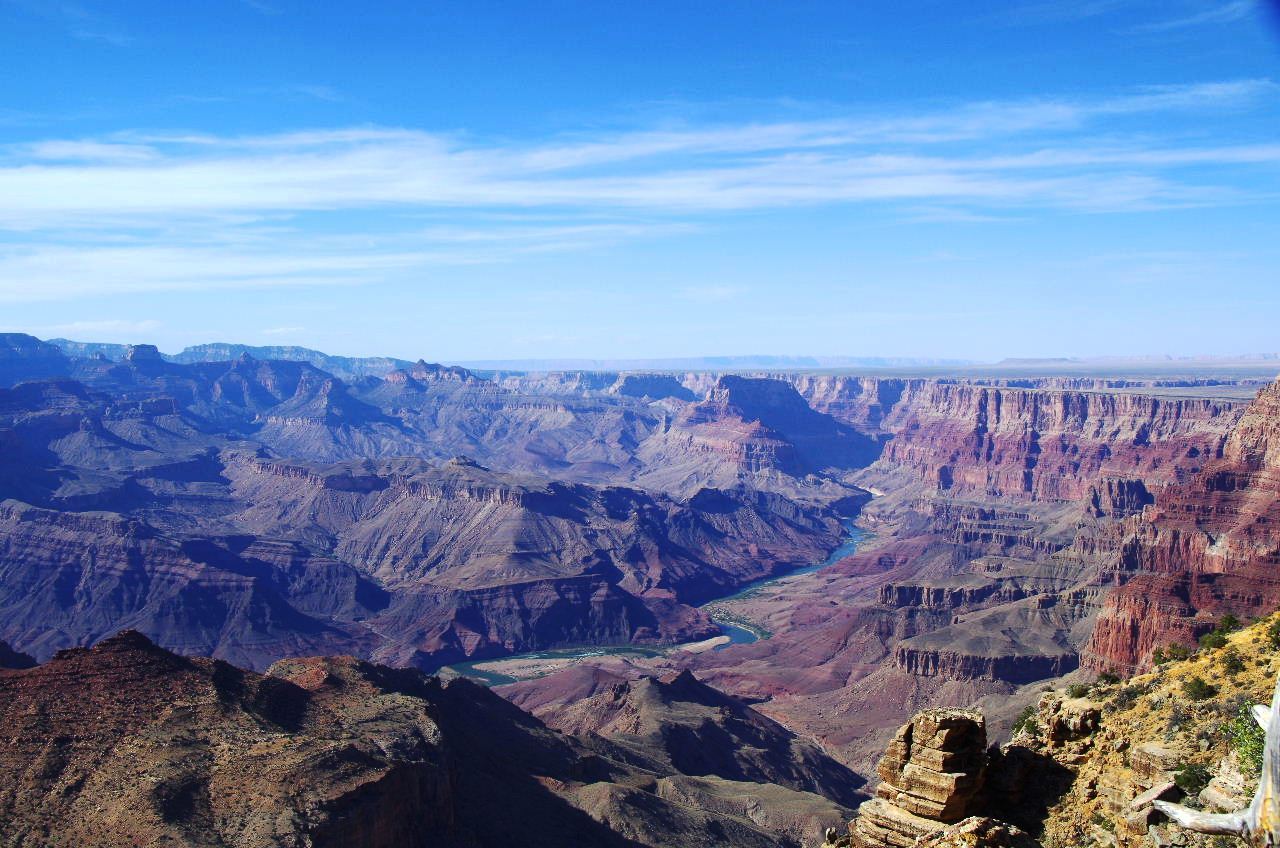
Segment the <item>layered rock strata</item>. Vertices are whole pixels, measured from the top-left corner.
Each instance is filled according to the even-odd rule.
[[[973,814],[982,787],[986,762],[986,740],[985,721],[980,714],[954,710],[928,710],[918,714],[900,729],[886,751],[877,770],[882,782],[876,789],[876,797],[859,806],[857,818],[850,824],[851,844],[857,848],[909,848],[920,837],[934,833]]]
[[[1184,484],[1161,489],[1154,504],[1118,528],[1109,578],[1121,587],[1107,597],[1086,652],[1086,660],[1093,668],[1131,671],[1146,667],[1154,649],[1175,642],[1188,644],[1213,627],[1217,618],[1228,612],[1245,619],[1280,607],[1280,385],[1277,381],[1260,392],[1232,432],[1220,457]]]

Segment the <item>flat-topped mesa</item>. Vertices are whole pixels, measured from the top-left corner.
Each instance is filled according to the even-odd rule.
[[[130,362],[138,362],[163,361],[163,357],[156,346],[151,344],[135,344],[127,347],[124,359]]]
[[[697,399],[692,391],[681,383],[673,374],[624,374],[608,389],[610,393],[626,397],[634,397],[654,400],[668,398],[684,401],[693,401]]]
[[[918,713],[898,731],[876,770],[882,780],[875,797],[860,806],[857,817],[850,825],[850,844],[856,848],[910,848],[918,838],[932,834],[975,814],[985,774],[987,741],[984,717],[979,713],[954,709],[932,709]]]
[[[446,366],[435,363],[429,363],[421,359],[408,368],[391,371],[383,378],[389,383],[426,383],[447,382],[471,384],[485,382],[476,376],[468,369],[458,366]]]

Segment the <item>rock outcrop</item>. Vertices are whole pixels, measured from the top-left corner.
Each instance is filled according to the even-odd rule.
[[[1156,800],[1192,804],[1207,812],[1232,812],[1247,806],[1260,774],[1262,732],[1246,709],[1254,703],[1266,704],[1274,689],[1280,657],[1267,632],[1273,617],[1227,636],[1224,648],[1203,649],[1188,659],[1165,663],[1154,673],[1139,675],[1122,682],[1095,682],[1085,698],[1059,691],[1043,695],[1027,731],[1014,738],[1013,745],[1034,753],[1037,762],[1023,774],[1022,783],[1030,785],[1040,782],[1047,766],[1064,770],[1071,776],[1063,794],[1043,811],[1043,843],[1054,848],[1091,843],[1112,848],[1146,848],[1151,845],[1208,848],[1226,844],[1221,837],[1198,835],[1173,826],[1155,805]]]
[[[22,382],[70,375],[72,363],[58,347],[28,335],[19,333],[0,333],[0,387],[9,387]]]
[[[876,790],[876,797],[859,806],[857,818],[850,824],[851,845],[857,848],[911,848],[919,837],[931,835],[974,814],[983,784],[987,744],[984,718],[979,714],[955,710],[928,710],[918,714],[900,729],[886,751],[877,770],[882,781]]]
[[[998,820],[986,817],[972,817],[936,833],[923,837],[916,842],[914,848],[1039,848],[1038,843],[1029,835],[1015,826]]]

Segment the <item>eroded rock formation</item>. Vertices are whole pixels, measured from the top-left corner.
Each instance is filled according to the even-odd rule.
[[[795,848],[850,812],[815,795],[772,786],[640,768],[605,745],[558,734],[486,690],[462,678],[446,684],[415,671],[390,669],[347,658],[286,659],[261,676],[213,659],[179,657],[128,631],[89,649],[69,649],[38,668],[0,671],[0,840],[5,845],[77,844],[91,848],[232,845],[248,848],[413,848],[417,846],[701,846],[711,842],[760,848]]]
[[[636,762],[698,776],[711,775],[723,778],[775,784],[823,796],[852,807],[867,797],[860,790],[864,780],[829,757],[823,750],[746,705],[701,682],[688,669],[655,676],[629,676],[588,665],[574,666],[542,679],[501,687],[496,691],[556,729],[577,735],[595,733],[634,755]]]
[[[986,763],[986,740],[985,721],[980,714],[954,710],[929,710],[919,713],[898,731],[877,768],[881,782],[876,790],[876,797],[859,806],[857,818],[850,824],[851,844],[857,848],[906,848],[915,844],[916,838],[938,832],[946,825],[961,821],[974,813],[982,787]]]

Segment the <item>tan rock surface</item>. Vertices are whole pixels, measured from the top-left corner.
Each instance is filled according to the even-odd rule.
[[[917,838],[942,830],[946,824],[958,822],[973,813],[981,790],[986,762],[986,723],[980,714],[961,710],[935,709],[921,712],[899,730],[885,752],[877,771],[882,781],[876,791],[876,797],[860,806],[857,818],[850,824],[851,844],[857,848],[875,848],[882,846],[909,848]]]

